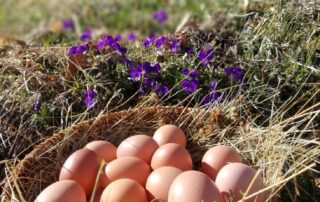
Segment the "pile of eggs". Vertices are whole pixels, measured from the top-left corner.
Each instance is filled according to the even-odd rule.
[[[149,201],[188,202],[221,202],[230,200],[235,201],[241,200],[244,194],[248,196],[265,188],[262,177],[251,167],[242,163],[242,158],[232,147],[222,145],[213,147],[206,152],[201,163],[201,171],[193,170],[192,158],[186,149],[186,137],[184,133],[179,127],[172,125],[164,125],[157,130],[152,137],[145,135],[134,135],[121,142],[118,148],[108,141],[94,141],[89,143],[82,149],[76,151],[67,158],[60,172],[59,181],[52,184],[42,191],[36,199],[36,202],[83,202],[92,198],[96,202],[145,202]],[[245,201],[266,201],[266,194],[262,192]],[[106,162],[101,172],[99,172],[101,162]]]

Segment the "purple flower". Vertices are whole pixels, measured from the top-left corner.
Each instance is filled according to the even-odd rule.
[[[125,47],[121,47],[120,45],[116,47],[118,48],[114,49],[123,56],[127,53],[127,49]]]
[[[118,34],[120,35],[118,35],[113,39],[117,42],[120,42],[122,39],[123,38],[122,35]]]
[[[199,76],[199,72],[196,70],[191,71],[188,69],[184,69],[183,72],[184,76],[188,77],[192,80],[197,80]]]
[[[122,39],[119,38],[123,36],[119,35],[115,38],[111,37],[113,36],[102,37],[98,43],[98,50],[101,51],[103,50],[105,46],[108,46],[112,48],[123,56],[127,53],[127,49],[125,47],[121,47],[118,41]]]
[[[216,92],[217,86],[218,88],[218,83],[216,79],[214,80],[213,81],[209,86],[210,90],[209,96],[208,94],[204,99],[203,102],[205,105],[210,105],[217,102],[221,101],[221,97],[219,93]]]
[[[74,29],[74,24],[73,20],[70,19],[68,20],[63,21],[63,28],[65,31],[69,31],[73,29]]]
[[[167,86],[160,84],[162,83],[155,82],[155,84],[153,88],[155,92],[156,92],[159,97],[163,97],[164,96],[169,92],[169,88]]]
[[[130,43],[134,42],[137,38],[137,34],[133,32],[131,32],[128,36],[128,42]]]
[[[153,19],[159,23],[161,25],[165,24],[168,19],[168,14],[164,11],[159,11],[153,14]]]
[[[204,98],[203,103],[204,104],[207,106],[217,102],[221,101],[221,97],[218,93],[214,92],[212,92]]]
[[[161,68],[159,64],[157,63],[154,65],[152,65],[148,62],[144,62],[142,65],[140,64],[142,67],[144,73],[148,74],[155,73],[159,73],[160,69]]]
[[[155,43],[156,37],[157,36],[151,36],[151,37],[144,40],[144,46],[147,48],[151,46]]]
[[[92,39],[92,28],[87,28],[85,32],[81,35],[80,40],[84,42],[87,42]]]
[[[74,56],[84,54],[88,52],[90,48],[88,44],[85,45],[75,46],[74,46],[70,48],[69,52],[69,56],[74,57]]]
[[[180,48],[181,44],[180,45],[180,40],[176,39],[173,39],[171,42],[169,47],[172,52],[175,53],[180,52]]]
[[[36,111],[40,111],[41,109],[41,103],[38,98],[33,106],[33,109]]]
[[[167,38],[164,36],[160,37],[159,38],[155,40],[155,45],[158,49],[163,47],[166,42]]]
[[[244,78],[245,72],[244,70],[237,66],[237,67],[232,68],[228,67],[227,66],[224,70],[226,74],[227,73],[230,77],[235,79],[236,81],[241,82],[242,82],[243,78]]]
[[[94,107],[95,103],[95,98],[97,95],[95,91],[93,89],[89,88],[88,88],[87,92],[83,94],[83,95],[85,99],[85,103],[87,108],[90,109]]]
[[[195,53],[193,49],[191,49],[187,51],[187,54],[190,55],[194,55]]]
[[[210,49],[206,50],[204,50],[200,52],[198,57],[200,61],[203,65],[205,67],[207,67],[209,63],[210,64],[211,63],[214,57],[213,52],[214,54],[214,51]]]
[[[182,81],[181,85],[184,90],[187,94],[191,94],[195,92],[197,90],[198,86],[198,85],[197,81],[185,79],[185,80]]]
[[[138,67],[134,69],[131,69],[130,76],[131,76],[130,79],[135,82],[140,81],[142,77],[143,73],[143,70],[142,65],[138,65]]]
[[[133,66],[133,62],[129,59],[125,57],[123,57],[122,60],[125,65],[130,68]]]
[[[151,65],[149,62],[145,62],[142,64],[138,64],[137,68],[135,68],[131,69],[130,76],[131,74],[130,80],[134,81],[135,82],[140,81],[142,77],[145,73],[147,75],[154,74],[158,74],[161,68],[159,64],[157,62],[155,65]],[[146,82],[149,80],[145,78],[144,82]],[[151,86],[151,83],[150,84]]]

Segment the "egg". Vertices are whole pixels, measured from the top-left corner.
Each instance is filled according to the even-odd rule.
[[[149,176],[146,183],[146,188],[148,195],[149,201],[155,201],[153,202],[160,201],[165,201],[167,200],[170,186],[175,178],[180,174],[183,172],[179,169],[174,167],[164,166],[166,167],[161,167],[153,171]]]
[[[107,165],[105,169],[105,175],[108,181],[111,182],[119,179],[126,178],[132,179],[144,186],[148,177],[150,173],[150,167],[142,160],[136,157],[122,157],[113,161],[108,164]]]
[[[117,158],[123,157],[126,156],[131,156],[140,158],[146,162],[148,164],[150,163],[153,153],[157,150],[159,146],[158,145],[152,137],[145,135],[136,135],[130,137],[126,139],[118,146],[117,153]]]
[[[217,174],[223,166],[224,166],[228,163],[233,162],[237,162],[241,163],[242,159],[240,155],[238,154],[236,150],[231,147],[223,145],[219,145],[211,148],[205,153],[202,160],[201,167],[202,172],[203,172],[209,176],[214,180],[215,180]]]
[[[68,179],[77,181],[84,189],[87,196],[92,192],[98,172],[99,168],[99,161],[97,155],[93,152],[89,150],[85,149],[80,149],[71,154],[65,162],[60,172],[59,179],[60,180],[66,180]]]
[[[174,180],[169,189],[168,202],[223,202],[223,199],[217,187],[214,183],[208,176],[201,172],[197,171],[186,171],[177,176]]]
[[[54,183],[49,186],[42,191],[37,197],[35,201],[36,202],[68,202],[73,201],[82,202],[86,202],[86,195],[84,190],[81,185],[77,182],[73,180],[63,180]]]
[[[106,187],[102,194],[100,202],[148,202],[147,195],[144,189],[140,184],[135,181],[131,179],[120,179],[113,182]]]
[[[117,149],[112,143],[105,141],[100,140],[98,141],[93,141],[89,143],[85,146],[85,148],[94,152],[95,152],[99,158],[101,162],[102,158],[105,162],[109,162],[115,159],[116,159],[116,153]]]
[[[183,171],[190,170],[192,169],[192,160],[190,155],[186,149],[175,143],[169,143],[159,147],[154,154],[151,161],[151,166],[154,170],[160,167],[166,166],[170,166],[175,167]]]
[[[218,174],[215,181],[217,186],[222,194],[223,198],[228,198],[232,197],[233,201],[237,201],[242,199],[243,193],[245,193],[256,174],[255,170],[249,166],[241,163],[230,163],[223,167]],[[262,177],[258,175],[252,185],[247,195],[248,196],[266,187],[265,186]],[[262,202],[266,201],[266,194],[262,193],[257,196],[245,201],[253,201]]]
[[[180,145],[185,148],[186,146],[186,137],[183,131],[178,127],[174,125],[164,125],[157,129],[153,136],[153,139],[157,142],[159,146],[161,146],[168,143],[176,143]]]

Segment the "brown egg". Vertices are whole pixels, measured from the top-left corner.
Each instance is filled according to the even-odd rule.
[[[157,149],[152,158],[151,162],[151,166],[154,170],[160,167],[166,166],[170,166],[175,167],[183,171],[190,170],[192,169],[192,160],[190,155],[186,149],[175,143],[170,143],[163,145]]]
[[[153,136],[153,139],[157,142],[159,146],[161,146],[168,143],[176,143],[180,145],[185,148],[186,146],[186,137],[183,131],[178,127],[174,125],[165,125],[157,129]]]
[[[242,194],[246,192],[250,184],[254,178],[256,173],[254,169],[247,165],[240,163],[230,163],[223,167],[218,174],[216,178],[216,184],[222,194],[223,198],[228,198],[232,197],[233,201],[237,201],[242,199]],[[265,186],[262,177],[258,175],[252,185],[249,191],[247,196],[256,192],[266,187]],[[253,201],[262,202],[266,201],[266,194],[262,193],[257,196],[245,201]]]
[[[126,178],[132,179],[144,186],[148,177],[150,173],[150,168],[144,161],[139,158],[135,157],[122,157],[120,158],[115,160],[106,165],[105,172],[106,178],[111,182],[119,179]]]
[[[100,140],[98,141],[93,141],[89,143],[84,147],[96,153],[97,157],[98,156],[100,160],[100,162],[103,158],[106,163],[109,162],[110,162],[115,159],[116,159],[116,153],[117,149],[112,143],[105,141]]]
[[[201,170],[210,177],[214,180],[215,180],[216,176],[222,167],[231,162],[237,162],[241,163],[242,159],[240,155],[238,154],[236,150],[228,146],[222,145],[217,146],[213,147],[207,151],[203,157],[201,166]]]
[[[73,180],[63,180],[54,183],[49,186],[42,191],[38,196],[35,201],[38,202],[68,202],[73,201],[82,202],[86,202],[86,195],[84,190],[80,185],[79,183]]]
[[[123,157],[126,156],[131,156],[140,158],[146,162],[149,165],[153,154],[157,149],[159,147],[155,140],[150,137],[151,136],[143,135],[136,135],[130,137],[126,139],[118,146],[117,153],[117,158]]]
[[[157,202],[158,201],[166,201],[168,197],[169,189],[172,183],[177,176],[183,172],[179,169],[174,167],[164,166],[166,167],[161,167],[153,171],[149,176],[146,183],[146,188],[148,195],[149,201]]]
[[[135,181],[131,179],[120,179],[115,181],[108,185],[106,189],[103,191],[100,202],[148,202],[147,197],[147,195],[144,189],[140,184]]]
[[[168,202],[223,202],[223,199],[217,187],[214,183],[208,176],[201,172],[197,171],[186,171],[177,176],[171,185],[169,191]]]
[[[97,155],[93,152],[89,150],[85,149],[80,149],[71,154],[65,162],[60,172],[59,180],[66,180],[68,179],[77,181],[84,189],[86,193],[87,196],[92,192],[98,172],[99,168],[99,163]]]

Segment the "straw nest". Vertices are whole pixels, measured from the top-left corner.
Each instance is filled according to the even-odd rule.
[[[309,196],[315,199],[320,190],[316,186],[316,162],[320,152],[319,143],[301,138],[307,127],[303,131],[293,124],[297,119],[293,118],[289,120],[274,123],[269,127],[253,127],[252,123],[241,123],[236,120],[232,120],[227,112],[216,109],[184,108],[172,107],[147,107],[143,106],[123,111],[101,115],[94,119],[82,122],[53,135],[40,144],[30,153],[22,161],[6,165],[7,178],[3,184],[2,201],[33,201],[38,194],[47,186],[57,180],[61,167],[68,156],[77,149],[81,148],[90,141],[100,139],[109,141],[117,145],[127,137],[141,133],[152,135],[156,129],[162,125],[171,123],[181,127],[186,133],[188,140],[187,148],[192,155],[195,169],[199,169],[199,163],[205,151],[216,144],[227,144],[237,149],[243,157],[245,162],[259,170],[263,177],[271,194],[269,200],[274,201],[289,201],[302,199]],[[299,121],[305,118],[300,113]]]

